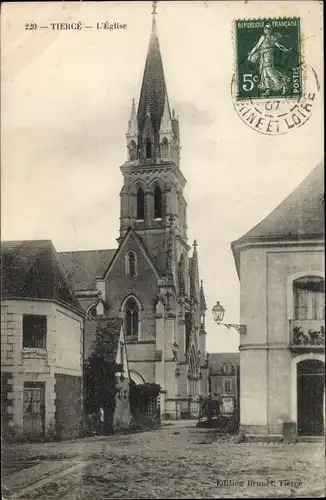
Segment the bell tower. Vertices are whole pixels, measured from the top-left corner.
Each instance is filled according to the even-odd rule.
[[[121,166],[124,182],[121,192],[120,229],[119,244],[131,226],[143,240],[160,272],[164,274],[168,241],[173,232],[173,260],[176,273],[181,254],[189,250],[187,242],[186,203],[183,194],[186,180],[180,169],[180,144],[179,121],[173,109],[171,113],[156,23],[156,2],[153,2],[152,26],[137,112],[135,100],[132,100],[131,111],[126,134],[127,156],[125,163]],[[171,215],[173,220],[171,229]]]

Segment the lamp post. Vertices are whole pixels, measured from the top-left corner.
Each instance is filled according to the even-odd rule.
[[[213,318],[215,322],[219,325],[219,324],[223,325],[229,329],[232,328],[236,330],[240,335],[246,334],[247,333],[247,329],[246,325],[233,324],[229,324],[223,323],[224,313],[225,315],[225,310],[218,300],[212,309]]]

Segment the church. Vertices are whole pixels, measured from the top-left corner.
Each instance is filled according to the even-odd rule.
[[[59,255],[69,282],[87,315],[85,327],[85,358],[89,355],[93,347],[98,316],[123,319],[124,331],[130,378],[136,384],[155,383],[161,386],[158,404],[162,419],[172,419],[198,417],[201,397],[207,396],[208,382],[208,358],[206,352],[205,314],[206,308],[203,284],[199,279],[199,268],[197,242],[189,245],[187,234],[187,205],[184,195],[186,180],[180,166],[180,138],[178,117],[170,108],[158,36],[154,8],[152,27],[138,106],[133,99],[126,136],[128,156],[124,164],[120,167],[123,178],[123,186],[120,193],[120,229],[117,249],[86,251],[64,252]]]

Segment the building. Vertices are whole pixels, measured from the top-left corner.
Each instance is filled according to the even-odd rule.
[[[184,195],[186,180],[180,168],[180,138],[178,117],[170,109],[154,13],[138,108],[133,99],[126,137],[128,156],[121,168],[123,185],[120,195],[120,229],[117,249],[85,252],[63,252],[60,257],[73,288],[89,319],[86,323],[86,353],[91,351],[94,339],[96,307],[99,302],[105,315],[123,319],[131,379],[137,384],[157,383],[162,389],[159,400],[161,415],[167,418],[176,418],[198,414],[200,396],[207,396],[207,372],[205,318],[206,307],[203,287],[199,280],[198,253],[196,240],[190,256],[191,247],[187,238],[187,205]]]
[[[63,438],[72,438],[79,435],[83,415],[82,380],[83,356],[83,322],[84,314],[73,292],[68,285],[57,254],[51,241],[16,241],[2,242],[1,255],[2,302],[1,307],[1,373],[2,395],[2,417],[4,436],[8,430],[8,425],[17,434],[32,437],[57,436]]]
[[[240,370],[241,376],[240,399],[240,423],[245,434],[262,434],[282,436],[283,422],[294,422],[298,436],[323,434],[325,427],[325,365],[324,350],[325,346],[324,243],[324,203],[323,184],[324,167],[321,163],[308,176],[275,210],[250,231],[232,244],[236,267],[240,281],[240,298],[241,322],[247,326],[247,333],[240,336]]]
[[[240,357],[239,353],[230,352],[232,353],[209,353],[209,375],[208,379],[209,385],[209,392],[213,400],[219,401],[219,410],[222,415],[233,415],[239,407],[239,389],[240,373],[239,369],[240,365]]]

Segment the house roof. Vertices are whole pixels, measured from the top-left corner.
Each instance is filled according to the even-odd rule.
[[[56,251],[50,240],[33,240],[29,241],[5,241],[1,243],[1,272],[2,298],[36,298],[53,300],[57,300],[80,310],[82,310],[73,292],[70,288]]]
[[[226,353],[209,353],[209,370],[211,374],[221,373],[224,364],[230,364],[234,365],[239,366],[240,362],[240,354],[235,352],[229,352],[231,353],[224,352]]]
[[[69,282],[75,291],[80,290],[96,290],[96,277],[104,274],[116,251],[116,249],[104,249],[102,250],[74,251],[68,252],[63,252],[59,253],[59,257],[66,274]]]
[[[239,270],[239,253],[238,246],[243,243],[271,241],[293,241],[311,239],[324,239],[324,163],[320,162],[311,172],[272,212],[253,228],[236,241],[232,242],[231,246],[235,257],[237,267]]]

